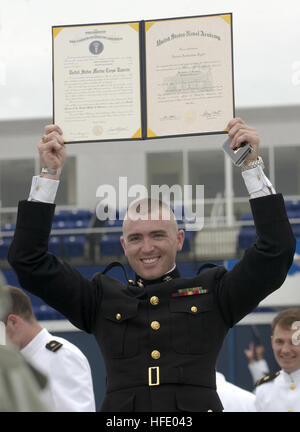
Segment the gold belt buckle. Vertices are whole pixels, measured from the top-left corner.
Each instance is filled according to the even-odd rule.
[[[159,366],[155,366],[157,367],[149,367],[148,370],[148,382],[149,386],[155,386],[160,385],[160,375]],[[156,371],[156,378],[155,382],[153,382],[152,377],[152,372],[155,371]]]

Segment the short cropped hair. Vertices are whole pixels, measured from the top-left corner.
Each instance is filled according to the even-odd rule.
[[[170,206],[165,202],[160,199],[148,198],[143,198],[130,204],[128,208],[127,212],[124,219],[138,220],[140,219],[145,220],[157,220],[161,219],[166,220],[172,220],[176,222],[175,216]]]
[[[287,330],[291,330],[291,328],[292,324],[296,321],[300,321],[300,308],[291,308],[283,310],[276,315],[272,322],[272,333],[273,335],[276,326],[278,325],[283,328]]]
[[[6,324],[9,315],[14,314],[19,316],[26,321],[31,321],[35,318],[32,307],[31,301],[28,295],[21,289],[10,285],[5,285],[4,290],[11,296],[11,304],[7,311],[5,316],[3,320]]]

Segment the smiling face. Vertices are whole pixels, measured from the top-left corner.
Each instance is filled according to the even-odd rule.
[[[300,368],[300,344],[300,340],[295,340],[296,330],[290,330],[289,328],[283,327],[277,324],[274,330],[272,337],[272,346],[275,358],[277,362],[280,366],[285,372],[290,373],[294,372]]]
[[[147,219],[140,218],[136,220],[130,218],[130,214],[124,221],[123,228],[123,235],[121,241],[125,254],[132,269],[140,276],[145,279],[152,280],[160,277],[169,271],[174,266],[176,257],[177,251],[181,250],[184,239],[184,233],[182,230],[178,231],[177,224],[172,213],[168,210],[169,216],[167,220],[159,211],[159,216],[149,213]]]

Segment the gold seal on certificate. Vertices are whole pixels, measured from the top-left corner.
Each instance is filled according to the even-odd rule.
[[[232,46],[232,14],[218,14],[213,15],[135,22],[52,27],[53,47],[53,111],[54,121],[63,129],[66,142],[81,142],[141,139],[214,133],[224,133],[227,123],[234,115],[233,69]]]

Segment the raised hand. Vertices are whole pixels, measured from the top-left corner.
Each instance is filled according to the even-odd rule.
[[[231,148],[234,149],[241,147],[242,143],[247,142],[253,150],[245,160],[245,162],[250,161],[257,160],[259,153],[259,145],[260,139],[258,134],[256,130],[248,125],[240,118],[234,118],[229,122],[227,126],[228,132],[229,137],[231,141]]]
[[[60,173],[66,160],[66,152],[65,145],[63,137],[63,133],[58,125],[47,125],[44,130],[46,132],[38,144],[38,151],[39,149],[41,168],[49,168],[57,171],[57,175],[51,176],[49,177],[53,178],[54,177],[59,178]],[[42,176],[48,177],[48,174],[42,174]]]

